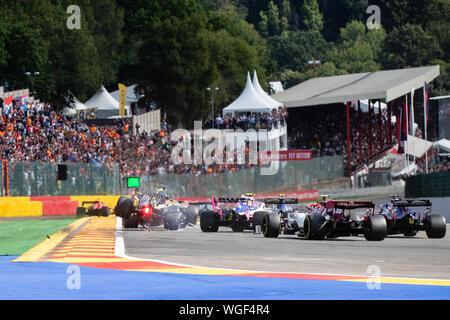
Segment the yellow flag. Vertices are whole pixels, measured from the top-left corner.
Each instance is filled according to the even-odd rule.
[[[119,116],[125,116],[125,111],[126,99],[127,89],[125,85],[119,83],[118,85],[119,89],[119,101],[120,105],[119,112]]]

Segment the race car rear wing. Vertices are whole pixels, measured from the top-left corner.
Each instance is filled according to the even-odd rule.
[[[395,200],[397,201],[392,201],[393,206],[400,207],[431,207],[432,205],[431,201],[429,200]]]
[[[345,210],[349,210],[361,208],[370,208],[374,209],[375,208],[375,204],[373,202],[369,201],[335,201],[334,204],[334,208]]]
[[[266,204],[298,204],[298,199],[294,198],[267,198],[263,199],[259,199],[255,201],[263,202]]]

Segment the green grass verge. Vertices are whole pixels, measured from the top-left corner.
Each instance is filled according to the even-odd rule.
[[[75,219],[60,219],[58,220],[28,221],[13,221],[0,223],[0,256],[11,256],[20,255],[24,253],[46,239],[48,234],[50,236],[75,221]]]

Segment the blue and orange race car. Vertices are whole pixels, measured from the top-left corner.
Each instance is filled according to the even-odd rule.
[[[388,235],[402,234],[410,237],[416,235],[418,231],[425,231],[429,239],[430,238],[441,238],[445,237],[446,231],[446,220],[444,216],[439,214],[431,214],[431,207],[432,205],[430,200],[403,200],[397,196],[394,196],[390,202],[381,205],[379,214],[383,215],[386,219],[387,223],[387,231]],[[419,208],[425,208],[420,211]]]

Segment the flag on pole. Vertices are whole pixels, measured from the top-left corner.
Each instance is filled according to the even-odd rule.
[[[408,130],[407,113],[406,98],[404,101],[403,99],[403,104],[400,113],[400,140],[403,141],[407,141]]]
[[[414,115],[414,88],[413,90],[412,88],[411,93],[409,108],[409,134],[413,136],[415,136],[414,127],[414,120],[415,122]]]
[[[118,85],[119,89],[119,105],[120,103],[119,112],[119,116],[125,116],[125,111],[126,99],[127,89],[125,85],[119,83]]]
[[[424,111],[425,123],[425,127],[427,127],[428,123],[430,107],[429,90],[426,82],[425,81],[424,88]]]

